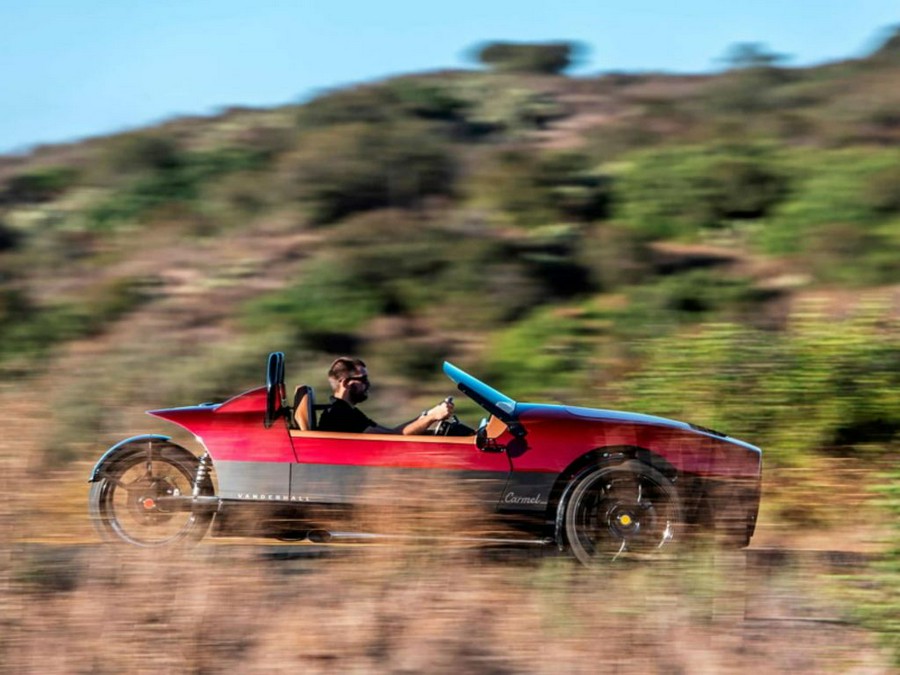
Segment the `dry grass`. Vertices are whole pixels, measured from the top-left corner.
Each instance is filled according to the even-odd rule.
[[[747,569],[743,555],[714,555],[705,550],[674,561],[586,570],[564,557],[518,551],[502,555],[425,536],[448,527],[466,535],[485,531],[471,504],[474,493],[426,481],[408,486],[395,508],[362,514],[360,525],[403,533],[404,539],[381,545],[331,547],[323,558],[310,545],[264,547],[242,540],[205,543],[191,550],[154,552],[89,544],[64,546],[5,541],[0,548],[0,671],[13,673],[150,672],[195,673],[242,672],[551,673],[743,673],[762,666],[773,672],[889,672],[888,662],[866,634],[848,623],[770,620],[779,617],[842,619],[841,605],[823,593],[830,584],[824,570],[808,568]],[[3,524],[17,526],[25,515],[10,500],[3,504]],[[372,496],[398,487],[372,486]]]
[[[742,590],[732,572],[719,571],[715,584],[674,566],[595,572],[578,569],[565,560],[494,562],[474,553],[433,549],[429,555],[394,549],[311,560],[263,559],[256,548],[210,545],[187,553],[162,555],[91,547],[76,554],[18,548],[7,553],[11,566],[0,601],[3,610],[2,661],[6,672],[290,672],[472,672],[485,673],[604,672],[741,673],[764,664],[775,672],[889,672],[864,634],[846,626],[786,622],[778,626],[744,620]]]

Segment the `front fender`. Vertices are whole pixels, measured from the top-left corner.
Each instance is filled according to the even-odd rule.
[[[146,442],[148,449],[152,447],[154,443],[168,443],[172,438],[168,436],[155,434],[146,434],[132,437],[123,440],[110,447],[97,462],[92,471],[88,482],[95,482],[99,480],[102,469],[106,464],[113,460],[115,456],[125,447],[131,445],[138,445]]]

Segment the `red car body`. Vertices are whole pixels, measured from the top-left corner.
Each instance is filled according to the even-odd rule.
[[[245,392],[223,403],[150,411],[192,432],[205,451],[199,458],[161,436],[139,436],[114,445],[93,468],[91,506],[101,534],[143,545],[160,545],[198,537],[212,520],[214,535],[242,534],[259,533],[290,537],[336,532],[348,510],[367,502],[367,488],[389,481],[401,490],[406,478],[424,476],[474,485],[483,508],[539,541],[571,549],[582,562],[666,547],[688,530],[713,531],[737,546],[745,546],[753,535],[760,498],[761,453],[758,448],[703,427],[635,413],[516,402],[448,363],[443,367],[448,376],[489,414],[478,430],[464,435],[413,436],[335,433],[315,430],[316,407],[310,396],[290,407],[285,401],[282,354],[270,355],[268,385]],[[154,520],[187,522],[170,536],[153,537]],[[258,515],[251,519],[240,517],[251,506]],[[159,462],[159,475],[153,475],[151,460]],[[132,515],[138,526],[124,524]],[[208,474],[216,476],[217,490]]]

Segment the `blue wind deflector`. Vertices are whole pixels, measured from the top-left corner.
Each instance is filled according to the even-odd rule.
[[[469,397],[491,414],[508,423],[513,422],[516,418],[515,412],[517,404],[514,400],[477,379],[450,363],[443,362],[443,371],[450,379],[456,383],[460,391]]]

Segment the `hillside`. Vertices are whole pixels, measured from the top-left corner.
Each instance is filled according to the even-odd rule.
[[[0,159],[0,400],[5,431],[0,450],[6,493],[2,516],[24,540],[80,541],[92,536],[81,512],[89,466],[111,442],[139,432],[173,432],[140,414],[145,409],[221,399],[261,383],[266,353],[286,351],[289,384],[305,382],[326,394],[325,369],[335,355],[350,352],[366,358],[377,387],[366,412],[390,423],[450,393],[439,362],[451,359],[521,399],[561,401],[664,415],[716,428],[764,447],[766,490],[758,544],[883,550],[883,536],[897,538],[896,515],[884,518],[900,496],[896,462],[900,424],[900,66],[893,40],[869,57],[801,70],[744,62],[719,75],[616,74],[579,78],[502,69],[419,74],[329,92],[307,103],[268,110],[241,109]],[[889,486],[876,501],[871,485]],[[463,418],[479,414],[462,403]]]

